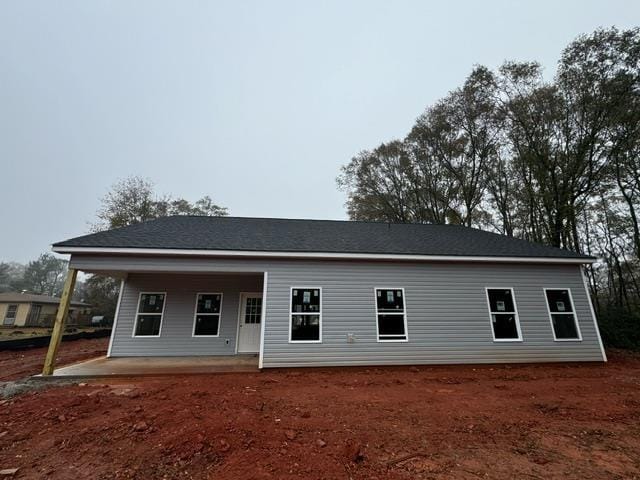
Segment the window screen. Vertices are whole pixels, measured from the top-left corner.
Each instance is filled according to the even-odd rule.
[[[142,293],[140,296],[137,313],[136,320],[135,336],[159,336],[165,300],[165,293]]]
[[[391,289],[376,289],[375,294],[378,335],[378,341],[407,341],[404,295],[403,289],[399,288]]]
[[[517,314],[513,294],[511,289],[487,289],[492,330],[495,340],[519,340],[520,338]]]
[[[310,342],[315,341],[320,342],[321,302],[321,292],[319,288],[292,288],[291,293],[291,330],[290,341],[305,341]]]
[[[558,340],[576,340],[580,339],[576,318],[569,290],[563,289],[548,289],[545,292],[555,338]]]
[[[193,336],[219,336],[220,319],[222,302],[222,293],[199,293],[196,299],[196,310],[194,322],[194,327]]]

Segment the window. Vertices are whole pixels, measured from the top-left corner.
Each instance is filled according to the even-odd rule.
[[[17,313],[18,305],[16,304],[10,304],[7,308],[4,320],[4,325],[12,325],[14,324]]]
[[[221,315],[222,297],[222,293],[199,293],[196,297],[196,306],[194,320],[193,336],[200,336],[215,337],[219,336],[220,321]]]
[[[135,325],[134,332],[134,337],[159,337],[160,333],[163,314],[166,297],[166,293],[141,293],[139,299]]]
[[[244,324],[261,324],[261,317],[262,297],[247,297],[245,303],[245,313]]]
[[[317,343],[321,342],[321,289],[314,287],[293,287],[291,290],[290,315],[290,342],[298,342]]]
[[[376,308],[378,341],[382,342],[399,341],[408,341],[405,310],[404,289],[400,288],[375,288],[376,296]]]
[[[582,340],[580,331],[577,322],[570,290],[568,289],[545,289],[545,294],[555,341],[559,341]]]
[[[491,324],[494,341],[520,341],[522,340],[513,289],[509,288],[494,288],[487,289],[487,293]]]

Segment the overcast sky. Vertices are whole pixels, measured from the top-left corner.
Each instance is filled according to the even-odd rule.
[[[562,48],[579,34],[604,26],[631,27],[640,20],[640,1],[383,1],[225,1],[55,1],[3,0],[0,5],[0,260],[27,261],[48,250],[52,242],[86,233],[102,197],[116,180],[136,174],[154,181],[159,192],[194,200],[208,194],[233,215],[345,219],[344,194],[336,189],[335,176],[356,152],[406,134],[422,109],[461,84],[475,63],[495,68],[506,59],[541,61],[551,77]]]

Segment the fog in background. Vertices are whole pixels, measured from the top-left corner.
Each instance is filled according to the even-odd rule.
[[[551,78],[562,48],[581,33],[589,33],[599,26],[633,27],[640,17],[640,3],[631,1],[356,2],[198,2],[28,1],[8,0],[0,4],[0,260],[26,262],[49,248],[50,243],[87,232],[103,195],[116,180],[132,175],[144,176],[155,182],[157,191],[194,200],[208,194],[232,215],[345,219],[344,196],[334,184],[340,167],[361,149],[376,147],[382,140],[404,136],[423,109],[463,82],[475,63],[497,68],[506,59],[540,61]]]

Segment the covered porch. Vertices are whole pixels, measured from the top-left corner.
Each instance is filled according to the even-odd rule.
[[[83,272],[107,275],[120,279],[120,290],[110,340],[106,357],[95,359],[79,364],[56,369],[55,359],[64,325],[64,316],[58,316],[43,370],[43,376],[90,376],[179,374],[253,370],[261,367],[261,353],[264,318],[264,303],[266,272],[242,271],[177,271],[138,269],[111,271],[83,268]],[[70,268],[59,313],[64,313],[72,293],[79,268]]]
[[[236,372],[258,372],[258,354],[240,354],[228,356],[197,356],[175,357],[101,357],[55,369],[52,377],[61,378],[97,378],[102,377],[184,375]]]

